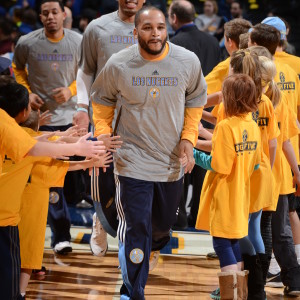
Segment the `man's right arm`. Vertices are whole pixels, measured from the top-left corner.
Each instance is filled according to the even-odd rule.
[[[80,126],[80,127],[88,129],[89,123],[89,109],[90,93],[91,87],[95,78],[94,78],[97,71],[97,65],[98,55],[97,50],[99,46],[94,43],[100,43],[96,35],[95,31],[94,20],[88,26],[84,33],[83,38],[81,44],[81,55],[80,66],[78,69],[76,81],[77,89],[77,111],[73,118],[73,123]]]
[[[76,82],[77,88],[77,111],[73,118],[73,123],[76,125],[81,126],[79,127],[88,129],[89,123],[89,116],[88,112],[89,108],[89,97],[90,91],[94,78],[92,75],[89,75],[83,72],[83,71],[80,67],[77,74]]]
[[[37,110],[38,109],[42,106],[44,102],[43,101],[39,96],[31,91],[30,85],[28,81],[28,74],[25,67],[27,62],[28,51],[28,47],[22,44],[22,39],[21,37],[15,49],[13,61],[12,65],[15,76],[17,83],[18,83],[26,87],[29,93],[29,97],[31,106],[32,108]]]

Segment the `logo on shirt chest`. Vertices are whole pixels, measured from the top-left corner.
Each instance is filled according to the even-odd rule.
[[[242,135],[242,139],[243,141],[244,142],[235,144],[235,150],[237,154],[241,153],[241,154],[246,151],[251,152],[251,151],[255,151],[257,148],[257,142],[255,141],[248,141],[248,134],[247,130],[244,130]]]
[[[280,72],[279,75],[280,82],[277,83],[279,89],[282,90],[295,90],[295,82],[286,82],[285,80],[285,76],[283,72]]]
[[[137,76],[133,76],[132,79],[132,86],[151,86],[155,87],[160,86],[158,87],[167,86],[173,87],[172,86],[176,87],[178,84],[178,78],[176,77],[149,77]]]

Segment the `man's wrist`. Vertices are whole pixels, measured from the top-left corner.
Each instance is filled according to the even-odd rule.
[[[77,112],[84,112],[88,114],[88,109],[84,107],[77,107],[76,111],[77,109]]]

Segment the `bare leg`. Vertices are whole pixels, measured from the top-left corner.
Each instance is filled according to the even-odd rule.
[[[27,287],[29,282],[32,271],[32,269],[21,269],[20,280],[20,292],[21,294],[25,294],[26,292]]]

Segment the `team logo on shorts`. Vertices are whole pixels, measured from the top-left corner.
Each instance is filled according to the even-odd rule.
[[[159,89],[155,87],[156,88],[151,88],[149,92],[149,95],[154,99],[158,98],[160,95],[160,91]]]
[[[59,200],[60,198],[58,193],[56,192],[50,192],[49,197],[49,202],[52,204],[56,204]]]
[[[133,249],[130,253],[130,258],[131,262],[135,264],[139,264],[143,261],[144,255],[143,251],[141,249],[137,248]]]
[[[53,71],[57,71],[59,68],[59,64],[56,62],[55,62],[51,64],[51,68]]]

